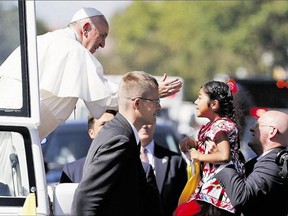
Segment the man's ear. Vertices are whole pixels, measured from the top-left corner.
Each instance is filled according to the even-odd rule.
[[[85,37],[86,35],[87,37],[88,32],[91,30],[91,26],[89,22],[85,22],[87,23],[84,23],[82,27],[82,31]]]
[[[271,127],[271,131],[269,133],[269,137],[271,138],[277,135],[278,133],[278,129],[274,127]]]
[[[93,129],[90,128],[88,131],[88,133],[91,139],[92,138],[94,137],[94,133]]]
[[[139,105],[140,99],[139,98],[135,98],[135,100],[133,102],[133,106],[135,109],[139,109]]]

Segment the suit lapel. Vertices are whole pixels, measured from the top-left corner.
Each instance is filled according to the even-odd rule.
[[[154,152],[155,156],[154,160],[155,164],[155,169],[157,185],[160,193],[161,193],[167,172],[169,160],[168,156],[164,156],[163,152],[159,146],[155,143]]]
[[[146,185],[146,176],[145,171],[142,165],[142,163],[139,156],[140,152],[140,148],[141,144],[139,142],[137,145],[135,135],[132,128],[130,124],[124,116],[119,113],[117,113],[115,117],[112,121],[114,120],[123,125],[126,127],[129,132],[130,135],[126,134],[130,140],[130,141],[132,144],[135,154],[135,161],[131,161],[131,163],[136,163],[138,168],[139,176],[139,181],[140,181],[142,185],[141,186],[142,189],[145,190],[144,185]],[[141,192],[142,195],[145,192]]]

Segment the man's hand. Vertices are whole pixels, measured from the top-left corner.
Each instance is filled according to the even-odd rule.
[[[183,84],[182,81],[177,78],[169,80],[167,80],[167,74],[165,73],[162,78],[159,82],[159,90],[160,98],[162,98],[167,97],[176,93],[180,91],[182,87]]]

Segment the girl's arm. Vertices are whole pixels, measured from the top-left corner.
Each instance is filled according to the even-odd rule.
[[[215,163],[225,163],[230,161],[230,145],[228,141],[227,135],[223,132],[219,132],[215,138],[215,143],[217,147],[215,148],[214,149],[213,153],[205,154],[203,154],[199,152],[195,149],[192,149],[190,152],[190,156],[191,160],[194,159],[204,162]]]

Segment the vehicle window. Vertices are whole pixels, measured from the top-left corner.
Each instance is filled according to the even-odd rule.
[[[87,132],[87,128],[85,126],[82,130],[73,132],[73,130],[61,130],[61,129],[54,131],[57,132],[50,135],[52,136],[48,136],[44,155],[44,160],[48,163],[49,167],[54,166],[49,163],[53,163],[61,165],[72,162],[83,157],[85,157],[92,141]]]
[[[0,1],[0,25],[2,30],[7,29],[9,29],[9,31],[1,31],[0,34],[1,41],[0,48],[0,65],[1,65],[14,49],[20,45],[19,29],[19,25],[18,22],[19,18],[17,6],[17,1]]]
[[[0,148],[0,165],[1,169],[0,176],[0,196],[4,196],[21,197],[29,195],[29,187],[28,174],[24,141],[23,137],[20,133],[16,132],[6,132],[0,131],[0,139],[1,143]]]
[[[30,117],[29,97],[28,86],[28,64],[27,41],[25,36],[20,41],[20,36],[26,35],[26,29],[25,14],[23,9],[25,6],[25,1],[0,1],[0,30],[1,28],[0,35],[1,40],[0,47],[0,116],[13,116]],[[22,23],[18,23],[20,19]],[[22,58],[19,58],[20,54]],[[12,64],[8,62],[14,62]],[[13,55],[10,56],[11,52]]]

